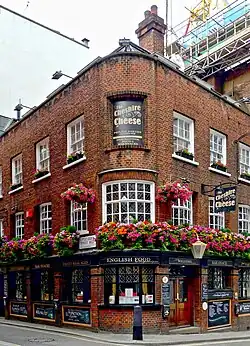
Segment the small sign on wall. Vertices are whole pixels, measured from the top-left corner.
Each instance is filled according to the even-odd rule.
[[[96,248],[96,236],[94,235],[90,235],[88,236],[84,236],[80,237],[79,242],[79,248],[80,250],[91,249]]]
[[[227,188],[220,187],[215,189],[215,212],[217,213],[222,212],[226,212],[235,211],[236,209],[236,186],[231,186],[233,187],[225,187]]]

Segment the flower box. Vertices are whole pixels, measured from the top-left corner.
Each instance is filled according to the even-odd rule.
[[[11,191],[18,189],[18,188],[23,186],[22,183],[17,183],[19,184],[14,184],[10,186],[10,190],[13,190]]]
[[[250,174],[246,173],[242,173],[240,176],[241,178],[246,180],[250,181]]]
[[[187,159],[193,161],[194,157],[194,156],[193,154],[189,152],[184,150],[179,150],[181,151],[176,151],[175,154],[182,157]]]
[[[212,166],[211,167],[218,170],[225,172],[227,172],[227,167],[225,165],[218,163],[214,163],[210,165]]]
[[[48,170],[37,170],[34,175],[34,178],[37,179],[38,179],[50,173],[49,172]]]
[[[77,152],[79,153],[72,154],[67,157],[67,164],[73,163],[74,162],[84,157],[84,153],[82,152]]]

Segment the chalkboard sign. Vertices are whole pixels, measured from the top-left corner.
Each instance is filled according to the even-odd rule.
[[[208,287],[207,283],[202,283],[201,288],[201,301],[204,302],[208,300]]]
[[[91,324],[90,317],[90,308],[79,307],[71,306],[63,306],[63,321],[64,323],[75,324]]]
[[[14,315],[27,317],[27,305],[26,303],[12,302],[10,304],[10,315]]]
[[[230,323],[230,300],[226,300],[224,301],[212,301],[208,302],[208,327],[213,327],[225,325],[229,325]]]
[[[55,314],[54,305],[38,304],[35,303],[34,305],[33,312],[34,319],[40,319],[51,320],[55,320]]]
[[[250,301],[246,302],[239,302],[238,304],[239,308],[238,310],[238,314],[250,314]]]
[[[162,286],[162,305],[170,305],[170,284],[168,283],[163,283]]]

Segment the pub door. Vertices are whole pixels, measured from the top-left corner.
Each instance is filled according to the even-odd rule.
[[[176,278],[170,278],[171,301],[170,302],[170,313],[169,318],[170,326],[174,327],[174,326],[178,327],[185,326],[191,326],[193,323],[193,299],[192,284],[190,278],[182,277]]]

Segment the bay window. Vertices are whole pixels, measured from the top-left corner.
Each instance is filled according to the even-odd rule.
[[[130,266],[120,266],[118,267],[109,267],[105,268],[104,277],[104,287],[105,291],[104,296],[106,304],[155,304],[155,287],[154,268],[150,267]]]
[[[240,299],[249,299],[250,297],[250,269],[245,269],[245,268],[239,270],[239,293],[238,295]]]
[[[116,222],[129,223],[135,220],[141,221],[148,220],[154,222],[155,216],[155,188],[154,183],[145,181],[137,181],[128,180],[124,181],[116,181],[103,184],[103,223],[112,221]]]

